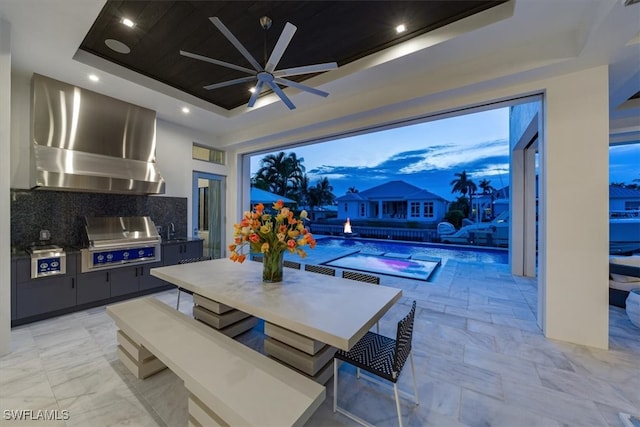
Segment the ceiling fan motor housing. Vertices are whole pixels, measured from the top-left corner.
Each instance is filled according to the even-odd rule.
[[[266,16],[262,16],[260,19],[260,24],[263,29],[266,30],[270,29],[272,22],[271,18],[270,18]]]

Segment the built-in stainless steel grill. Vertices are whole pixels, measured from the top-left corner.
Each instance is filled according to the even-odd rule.
[[[66,274],[66,253],[62,247],[55,245],[36,245],[28,248],[27,251],[31,257],[31,278],[38,278],[62,274]]]
[[[148,217],[85,217],[86,247],[81,250],[82,272],[86,272],[124,266],[124,265],[157,262],[161,260],[161,238],[152,220]]]

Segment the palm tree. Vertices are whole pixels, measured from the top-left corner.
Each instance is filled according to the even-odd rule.
[[[355,187],[349,187],[346,192],[347,194],[352,193],[357,193],[360,191]]]
[[[454,186],[453,187],[451,192],[454,193],[458,192],[462,194],[463,197],[465,197],[467,193],[473,194],[476,192],[477,188],[476,184],[472,181],[464,169],[463,172],[454,174],[457,178],[451,181],[450,185]]]
[[[308,206],[309,202],[309,179],[307,174],[303,174],[298,187],[296,200],[299,202],[300,206],[304,206],[304,207]]]
[[[484,179],[480,181],[479,186],[482,190],[482,194],[487,195],[493,194],[495,190],[495,188],[491,186],[490,181],[491,180],[488,180]]]
[[[303,165],[304,158],[297,158],[297,154],[290,152],[287,156],[284,151],[277,154],[270,154],[264,157],[261,161],[261,166],[254,177],[255,183],[268,183],[268,190],[274,193],[285,197],[296,192],[302,180],[305,169]]]
[[[333,188],[330,184],[328,178],[324,177],[316,184],[317,185],[309,190],[309,202],[311,209],[315,206],[329,205],[334,204],[335,196],[332,192]]]
[[[490,195],[491,202],[489,207],[490,211],[489,216],[491,218],[493,218],[493,204],[495,196],[495,188],[490,184],[490,180],[483,179],[479,184],[479,186],[482,190],[482,194],[485,195]]]

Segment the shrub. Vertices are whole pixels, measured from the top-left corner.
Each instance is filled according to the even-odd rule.
[[[456,227],[458,230],[461,226],[463,218],[465,218],[463,211],[459,210],[449,210],[445,215],[444,217],[445,221],[449,222],[450,223]]]

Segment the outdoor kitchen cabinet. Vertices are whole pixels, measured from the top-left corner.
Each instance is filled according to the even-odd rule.
[[[139,290],[139,281],[138,277],[140,266],[129,266],[127,267],[120,267],[109,270],[110,274],[109,278],[110,280],[110,296],[114,297],[134,293]]]
[[[110,296],[110,271],[101,271],[97,271],[77,274],[77,305],[108,299]]]
[[[17,316],[16,312],[17,308],[17,301],[16,278],[16,260],[10,260],[11,278],[11,321],[15,320]]]
[[[153,289],[168,285],[168,283],[163,280],[150,275],[150,269],[163,266],[163,262],[158,262],[156,263],[145,264],[138,267],[139,271],[138,279],[139,281],[139,290],[142,291]]]
[[[162,246],[162,258],[165,266],[178,264],[181,260],[186,259],[202,257],[203,255],[203,240],[193,240],[191,241],[165,242]]]
[[[149,271],[151,268],[163,266],[161,262],[140,265],[119,267],[103,270],[78,274],[78,291],[77,304],[83,304],[97,301],[106,300],[112,297],[118,297],[143,291],[161,287],[167,285],[167,283],[155,277],[151,276]]]
[[[76,306],[76,254],[67,254],[66,274],[31,279],[31,259],[16,259],[15,275],[16,281],[16,296],[15,319],[20,319],[52,312]]]
[[[111,270],[111,297],[113,297],[156,288],[168,285],[165,281],[150,275],[150,269],[163,266],[161,262],[152,263],[129,267],[122,267]]]

